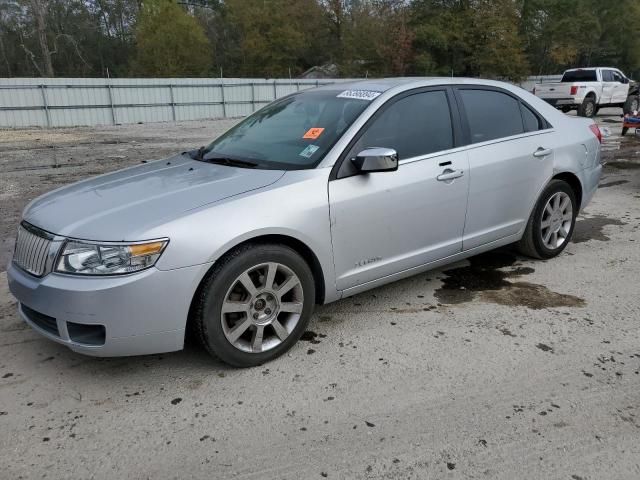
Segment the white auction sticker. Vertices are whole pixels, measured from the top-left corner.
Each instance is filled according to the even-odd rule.
[[[345,98],[358,99],[362,100],[371,101],[381,95],[381,92],[365,90],[347,90],[337,95],[337,98]]]

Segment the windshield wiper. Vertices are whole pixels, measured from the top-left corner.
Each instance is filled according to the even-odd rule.
[[[249,161],[226,157],[219,157],[203,158],[199,159],[199,160],[215,164],[244,168],[254,168],[258,166],[258,163],[253,162]]]
[[[229,166],[244,168],[254,168],[258,166],[258,163],[246,160],[224,156],[214,156],[208,157],[207,155],[212,152],[203,146],[198,149],[186,152],[183,152],[193,159],[199,161]]]

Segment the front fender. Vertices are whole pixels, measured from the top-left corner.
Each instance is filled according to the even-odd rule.
[[[225,200],[214,205],[197,209],[161,227],[154,228],[148,235],[164,231],[171,241],[156,266],[162,271],[194,265],[211,264],[239,244],[266,235],[281,235],[297,240],[314,253],[323,271],[326,300],[330,301],[337,298],[331,243],[327,189],[329,169],[290,171],[280,180],[273,185]]]

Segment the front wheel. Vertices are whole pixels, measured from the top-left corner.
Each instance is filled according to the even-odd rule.
[[[241,367],[256,366],[274,359],[289,350],[304,332],[313,311],[315,300],[315,286],[312,272],[303,258],[291,248],[277,244],[244,245],[227,255],[218,262],[201,287],[198,307],[195,313],[194,326],[201,343],[210,353],[231,365]]]
[[[640,98],[636,95],[630,95],[627,99],[623,107],[623,112],[626,116],[626,114],[635,114],[640,108]]]
[[[575,194],[569,184],[561,180],[552,180],[543,192],[538,200],[529,220],[523,236],[518,245],[519,250],[524,254],[535,258],[544,259],[553,258],[562,252],[570,240],[573,233],[578,210]]]

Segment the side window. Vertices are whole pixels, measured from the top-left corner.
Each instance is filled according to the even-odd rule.
[[[345,160],[347,162],[361,151],[371,147],[381,147],[392,148],[396,150],[400,159],[405,159],[449,149],[453,147],[453,137],[451,117],[446,91],[429,91],[408,96],[393,103],[380,114],[367,126],[366,130],[350,150]]]
[[[603,82],[613,82],[614,80],[614,76],[612,71],[610,70],[602,70],[602,78]]]
[[[471,137],[471,143],[477,143],[524,133],[523,121],[519,102],[511,96],[497,91],[476,89],[461,89],[459,92],[463,102]]]
[[[527,132],[531,132],[541,130],[543,126],[539,118],[530,108],[523,104],[521,104],[522,117],[523,119],[525,130]]]
[[[615,71],[612,71],[613,79],[613,81],[620,83],[624,83],[623,80],[623,76],[619,73]]]

